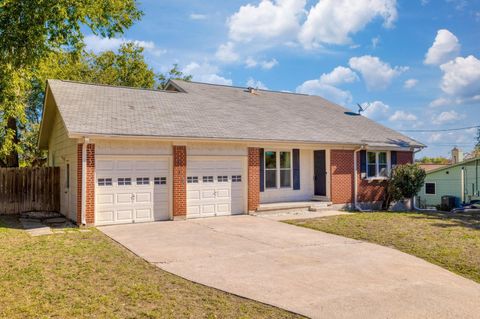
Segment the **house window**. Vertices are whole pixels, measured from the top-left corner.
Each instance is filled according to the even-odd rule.
[[[99,178],[97,182],[98,184],[98,186],[112,186],[112,179],[110,178]]]
[[[387,152],[367,152],[367,177],[371,178],[378,177],[387,177],[389,172],[388,169],[388,163]]]
[[[118,185],[119,186],[128,186],[132,185],[132,181],[131,178],[119,178],[117,179]]]
[[[187,183],[198,183],[198,181],[199,181],[197,176],[188,176],[187,179]]]
[[[136,182],[137,185],[149,185],[150,181],[151,180],[147,177],[137,177]]]
[[[157,185],[166,185],[166,177],[155,177],[154,180],[154,184]]]
[[[291,186],[291,152],[280,152],[280,187],[285,188],[287,188]]]
[[[273,151],[266,151],[264,155],[265,167],[265,187],[268,188],[277,188],[277,152]]]
[[[287,188],[291,187],[292,173],[292,157],[290,151],[267,151],[264,153],[265,167],[265,188]]]
[[[242,180],[241,175],[232,175],[232,182],[241,182]]]
[[[217,176],[217,181],[220,182],[228,182],[228,176]]]
[[[436,184],[434,183],[430,183],[432,182],[428,183],[428,182],[426,183],[425,184],[425,194],[431,195],[435,195],[436,193]]]
[[[214,181],[213,176],[203,176],[202,180],[204,184],[205,183],[213,183]]]

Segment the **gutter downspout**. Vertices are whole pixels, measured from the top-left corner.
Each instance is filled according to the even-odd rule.
[[[357,153],[360,151],[365,149],[365,145],[362,145],[360,148],[354,151],[354,209],[359,211],[362,212],[369,212],[373,210],[363,210],[358,204],[357,200],[358,188],[357,159]]]
[[[465,167],[462,167],[461,170],[461,198],[462,204],[465,204]]]
[[[86,225],[86,165],[86,154],[87,144],[89,141],[89,139],[85,137],[82,146],[82,192],[81,213],[81,221],[82,225]]]

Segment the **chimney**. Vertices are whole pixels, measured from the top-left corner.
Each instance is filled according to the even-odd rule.
[[[454,147],[451,152],[452,160],[452,164],[455,164],[463,161],[464,160],[464,156],[463,151],[456,147]]]

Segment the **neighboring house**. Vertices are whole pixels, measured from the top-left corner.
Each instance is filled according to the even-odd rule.
[[[39,143],[40,148],[48,151],[48,164],[61,167],[61,212],[79,224],[95,225],[189,218],[248,213],[256,210],[263,203],[321,200],[349,206],[355,203],[374,203],[382,201],[386,176],[393,165],[413,162],[413,152],[425,145],[317,96],[268,91],[181,81],[170,81],[165,91],[88,84],[56,80],[48,80]]]
[[[427,206],[434,206],[441,205],[441,200],[442,196],[455,196],[457,205],[470,202],[471,199],[480,199],[480,157],[478,157],[427,172],[425,183],[419,194],[419,198],[421,203]]]

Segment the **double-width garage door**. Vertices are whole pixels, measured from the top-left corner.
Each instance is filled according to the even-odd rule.
[[[148,159],[100,158],[96,162],[95,218],[97,225],[140,222],[169,219],[169,160],[162,158]]]
[[[214,157],[206,158],[201,158],[189,157],[187,160],[187,218],[192,218],[241,214],[245,212],[245,200],[246,178],[244,170],[244,158],[219,159]]]

